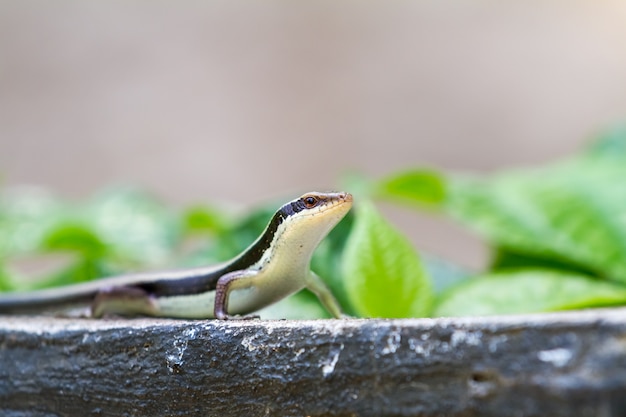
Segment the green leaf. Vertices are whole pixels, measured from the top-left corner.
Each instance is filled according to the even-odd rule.
[[[431,284],[415,250],[407,238],[388,223],[379,213],[370,201],[359,201],[356,211],[355,224],[346,244],[342,269],[345,283],[351,303],[359,315],[369,317],[423,317],[430,315],[433,298]]]
[[[0,266],[0,292],[3,292],[10,291],[14,290],[14,286],[10,276],[1,264]]]
[[[187,231],[194,232],[200,232],[217,233],[225,231],[230,228],[232,222],[224,212],[215,208],[204,205],[197,205],[188,208],[183,215],[185,224]]]
[[[465,281],[442,296],[435,310],[436,316],[458,316],[532,313],[626,304],[626,287],[620,284],[601,281],[588,276],[551,270],[525,269],[489,274]]]
[[[421,206],[434,207],[441,205],[446,200],[446,181],[442,174],[438,172],[430,170],[412,170],[393,175],[380,181],[377,186],[377,193],[379,196]]]
[[[168,263],[173,251],[180,240],[183,230],[183,223],[177,214],[149,194],[130,187],[110,188],[96,195],[84,209],[84,214],[85,221],[94,232],[121,262],[125,263],[131,268],[138,266],[160,266]]]
[[[0,255],[12,256],[11,255],[30,253],[41,249],[45,235],[53,228],[69,216],[69,210],[60,200],[49,192],[41,188],[23,186],[3,189],[0,195]]]
[[[581,271],[592,271],[596,276],[626,282],[626,180],[626,163],[604,159],[581,157],[545,168],[505,173],[491,178],[481,179],[453,176],[449,188],[448,211],[483,236],[492,246],[531,258],[550,259],[558,263],[566,264]]]
[[[515,252],[501,248],[495,248],[493,258],[491,264],[491,270],[515,269],[528,268],[552,269],[588,275],[594,275],[593,271],[584,268],[579,265],[574,265],[573,263],[561,260],[554,257],[541,257]]]
[[[97,234],[85,225],[76,223],[67,223],[59,225],[49,232],[44,238],[43,246],[49,250],[63,250],[76,252],[81,254],[85,257],[92,258],[100,257],[106,255],[107,247]]]

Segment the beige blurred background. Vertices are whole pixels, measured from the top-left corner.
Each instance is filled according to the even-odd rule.
[[[626,117],[626,1],[458,1],[440,0],[380,2],[363,1],[265,2],[219,1],[140,1],[112,2],[0,0],[0,173],[5,184],[41,184],[70,197],[83,197],[110,183],[131,183],[143,186],[175,204],[209,201],[260,202],[271,197],[315,189],[337,189],[341,173],[354,169],[375,177],[404,167],[427,166],[459,171],[491,171],[549,161],[572,152],[601,127]],[[485,251],[469,234],[448,222],[386,207],[388,214],[424,249],[474,268],[485,261]]]

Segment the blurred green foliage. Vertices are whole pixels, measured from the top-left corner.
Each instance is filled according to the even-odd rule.
[[[546,166],[512,170],[486,176],[446,173],[431,169],[407,170],[373,182],[353,174],[347,183],[355,195],[355,208],[323,241],[313,257],[312,270],[325,279],[347,314],[368,317],[412,317],[528,313],[626,304],[626,127],[618,127],[605,133],[577,155]],[[115,187],[102,191],[83,203],[70,202],[36,187],[5,188],[0,194],[0,291],[28,290],[46,286],[65,285],[131,271],[206,265],[230,259],[251,244],[261,233],[281,201],[274,201],[241,214],[219,205],[204,204],[176,210],[144,191],[129,187]],[[418,210],[445,216],[468,227],[485,241],[492,250],[492,262],[482,271],[470,272],[432,254],[418,253],[405,236],[384,218],[373,202],[383,199]],[[313,295],[304,291],[260,312],[266,318],[303,318],[328,317]],[[17,265],[55,254],[64,254],[62,265],[34,274],[24,273]]]
[[[492,250],[492,262],[486,269],[455,285],[436,298],[434,315],[500,314],[548,311],[626,304],[626,168],[626,128],[620,126],[595,139],[589,147],[573,157],[541,167],[513,170],[482,177],[457,174],[436,174],[426,171],[410,171],[396,174],[375,184],[379,197],[407,204],[412,207],[433,208],[465,225],[482,238]],[[444,196],[433,204],[433,194]],[[400,193],[396,187],[397,183],[403,184]]]

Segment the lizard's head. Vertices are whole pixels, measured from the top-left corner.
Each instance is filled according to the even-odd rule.
[[[249,264],[259,262],[264,263],[268,262],[275,256],[281,257],[286,263],[293,264],[307,265],[314,250],[320,242],[330,231],[347,213],[351,208],[353,199],[351,194],[343,192],[333,193],[310,192],[282,206],[275,214],[269,223],[265,231],[246,252],[245,262]]]
[[[346,214],[350,209],[352,205],[353,199],[352,195],[344,192],[332,193],[310,192],[284,205],[280,210],[286,221],[293,222],[303,222],[314,223],[316,227],[324,229],[327,225],[329,230],[336,225]]]
[[[285,233],[289,235],[290,239],[306,246],[316,246],[341,219],[345,216],[352,206],[353,198],[351,194],[344,192],[330,193],[310,192],[286,204],[277,212],[276,216],[281,218],[281,225]]]

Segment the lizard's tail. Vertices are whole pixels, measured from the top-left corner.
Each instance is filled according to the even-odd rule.
[[[20,292],[0,293],[0,314],[28,314],[57,313],[70,311],[83,307],[88,307],[98,292],[98,287],[94,281],[89,283],[79,284],[63,287],[25,292]]]

